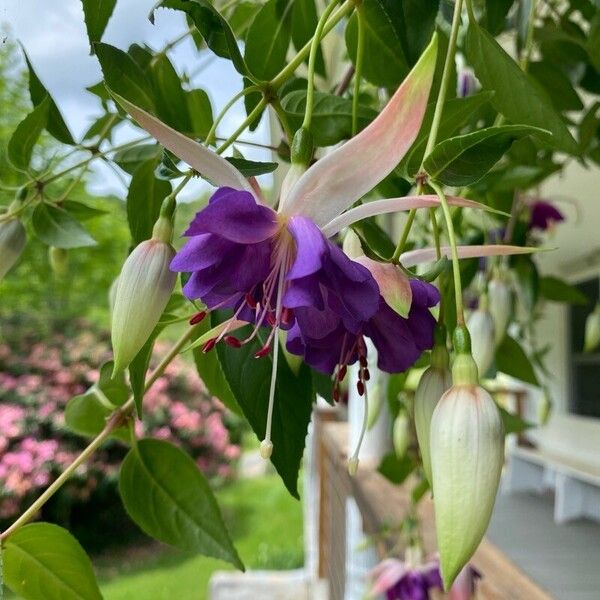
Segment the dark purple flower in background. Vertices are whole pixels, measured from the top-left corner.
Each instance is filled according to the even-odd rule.
[[[551,228],[557,223],[564,221],[565,217],[552,203],[544,200],[536,199],[531,204],[531,211],[529,225],[529,229],[537,229],[541,231],[546,231]]]
[[[375,568],[372,574],[374,583],[370,593],[372,597],[384,594],[387,600],[430,600],[429,592],[433,589],[442,589],[442,582],[439,567],[439,562],[435,560],[414,566],[397,559],[386,559]]]

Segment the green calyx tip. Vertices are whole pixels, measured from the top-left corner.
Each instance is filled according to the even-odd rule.
[[[437,344],[437,341],[436,344],[432,350],[431,355],[431,366],[436,369],[443,370],[447,369],[449,364],[449,354],[447,349],[445,345]]]
[[[306,127],[302,127],[297,130],[294,136],[291,147],[291,161],[293,165],[298,164],[307,167],[312,159],[314,150],[314,146],[313,137],[310,131]]]
[[[452,374],[453,384],[458,386],[467,385],[477,385],[479,381],[477,365],[470,353],[458,353],[455,358],[452,368]]]

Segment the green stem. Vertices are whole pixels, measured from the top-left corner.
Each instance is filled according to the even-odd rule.
[[[474,25],[478,24],[476,19],[475,14],[472,3],[472,0],[466,0],[466,5],[469,21]]]
[[[536,0],[530,0],[530,10],[528,18],[528,25],[525,44],[523,54],[519,62],[521,69],[525,72],[527,72],[532,53],[535,27],[534,26],[536,14]]]
[[[416,216],[416,209],[411,209],[408,214],[407,220],[404,227],[401,237],[398,243],[390,262],[397,264],[399,263],[401,255],[403,251],[415,218]]]
[[[448,237],[451,249],[451,255],[452,259],[456,306],[457,325],[462,327],[465,323],[462,294],[462,287],[460,271],[460,267],[453,221],[449,206],[445,195],[441,187],[434,182],[430,182],[429,184],[439,197],[445,219]]]
[[[429,211],[430,218],[436,251],[436,257],[439,261],[441,257],[441,252],[440,235],[439,228],[435,212],[435,208],[430,208]]]
[[[267,105],[265,98],[262,98],[261,100],[251,112],[240,126],[236,130],[216,151],[217,154],[221,154],[234,143],[239,135],[258,118]]]
[[[111,435],[117,429],[127,422],[132,415],[135,407],[134,399],[130,398],[127,402],[112,413],[103,429],[77,457],[58,477],[45,491],[10,527],[0,534],[0,541],[4,541],[19,528],[29,522],[52,496],[56,493],[77,469],[81,465],[87,461],[94,453]],[[148,378],[145,383],[144,391],[147,392],[150,388],[163,373],[168,365],[187,343],[195,332],[196,328],[191,326],[176,343]]]
[[[335,8],[339,0],[332,0],[320,17],[318,21],[315,33],[311,40],[310,45],[308,68],[306,104],[305,109],[304,119],[301,127],[310,130],[314,101],[314,83],[316,59],[321,40],[326,25],[328,20]]]
[[[436,143],[450,80],[455,58],[457,39],[458,33],[460,28],[463,0],[456,0],[455,4],[451,31],[448,48],[445,60],[443,72],[431,127],[429,134],[423,160],[425,160],[434,147]]]
[[[278,98],[276,97],[271,101],[271,105],[275,111],[279,119],[281,125],[289,144],[291,144],[293,139],[294,133],[289,122],[289,119]]]
[[[272,89],[276,90],[292,76],[297,68],[300,66],[309,54],[312,46],[312,40],[309,40],[297,54],[279,74],[275,76],[271,83]],[[334,13],[323,28],[322,37],[326,36],[337,24],[340,21],[354,10],[355,3],[349,0]]]
[[[132,147],[151,138],[152,137],[148,135],[110,148],[104,151],[96,152],[86,159],[53,175],[44,181],[42,182],[46,185],[70,172],[86,165],[96,158],[102,158],[111,153]]]
[[[357,47],[356,62],[354,78],[354,85],[352,103],[352,136],[356,135],[358,128],[358,115],[359,99],[362,71],[364,54],[365,38],[365,20],[364,11],[361,4],[357,9]]]
[[[204,144],[209,145],[215,141],[216,141],[216,129],[226,114],[239,99],[253,92],[260,92],[260,89],[256,86],[250,86],[243,89],[232,97],[230,101],[224,106],[214,121],[212,126],[207,135]]]

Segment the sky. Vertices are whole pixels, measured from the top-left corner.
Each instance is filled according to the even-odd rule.
[[[38,75],[57,103],[64,117],[75,136],[80,136],[101,112],[98,100],[84,88],[101,80],[100,67],[95,57],[89,55],[89,47],[80,0],[0,0],[0,23],[9,29],[8,37],[21,42],[26,49]],[[103,41],[125,50],[132,43],[145,43],[157,50],[182,33],[187,27],[182,13],[164,9],[156,11],[155,26],[146,18],[156,0],[119,0],[103,37]],[[227,60],[216,57],[208,50],[198,54],[189,38],[174,48],[169,55],[179,73],[195,71],[202,63],[209,65],[193,79],[194,87],[202,87],[210,95],[215,115],[241,87],[241,78]],[[105,166],[97,165],[89,184],[90,191],[97,193],[114,193],[123,198],[125,189],[113,172]],[[240,102],[228,114],[219,127],[218,134],[226,137],[246,118],[243,106]],[[254,134],[247,132],[241,138],[265,143],[269,140],[268,121],[265,117]],[[270,152],[243,147],[244,156],[254,160],[271,160]],[[115,136],[116,144],[140,135],[132,128],[121,127]],[[191,184],[182,195],[183,199],[196,196],[201,184]]]

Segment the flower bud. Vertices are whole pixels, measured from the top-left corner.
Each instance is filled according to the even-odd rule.
[[[16,218],[9,218],[8,220],[0,222],[0,281],[17,261],[25,246],[26,242],[26,232],[24,227],[20,220]]]
[[[436,345],[432,352],[431,366],[423,373],[415,391],[414,406],[415,427],[425,474],[430,483],[432,480],[430,446],[430,431],[431,419],[435,408],[443,395],[452,386],[452,377],[448,367],[449,361],[447,347]]]
[[[67,275],[68,271],[68,252],[66,249],[54,247],[50,247],[48,253],[48,257],[51,269],[57,277],[61,278]]]
[[[595,350],[600,343],[600,303],[598,303],[593,312],[588,315],[585,325],[584,352],[591,352]]]
[[[448,590],[461,570],[471,558],[484,535],[490,520],[500,478],[504,457],[504,429],[499,411],[492,397],[472,380],[477,376],[475,363],[468,354],[459,354],[453,366],[453,376],[455,383],[442,397],[434,411],[431,422],[430,443],[437,537],[444,588]]]
[[[471,338],[472,355],[477,365],[479,373],[483,378],[493,362],[495,350],[495,338],[494,321],[488,309],[487,298],[484,294],[480,300],[480,305],[478,309],[472,312],[468,320],[467,325]]]
[[[410,443],[410,426],[408,417],[406,413],[403,411],[399,413],[394,421],[393,428],[393,445],[395,453],[398,458],[401,458],[405,456]]]
[[[498,346],[505,336],[512,312],[512,297],[511,290],[505,278],[497,276],[490,281],[488,288],[489,306],[489,311],[493,319],[495,339],[495,345]]]
[[[174,248],[165,240],[167,228],[161,216],[155,226],[153,238],[140,243],[127,258],[119,275],[112,318],[112,341],[114,357],[115,373],[125,369],[137,354],[151,334],[167,304],[175,285],[176,274],[170,271],[169,266],[175,254]]]

